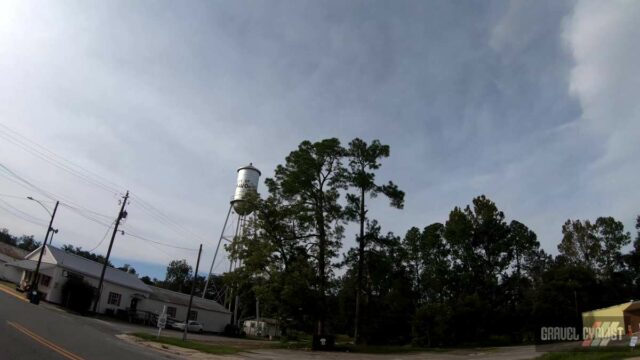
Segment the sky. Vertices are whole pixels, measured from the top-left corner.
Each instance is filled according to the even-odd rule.
[[[406,194],[405,209],[392,209],[382,197],[371,201],[371,214],[387,230],[402,235],[411,227],[445,221],[453,206],[467,206],[475,196],[486,194],[512,220],[519,220],[536,232],[543,248],[555,254],[565,220],[613,216],[634,234],[635,217],[640,214],[638,185],[640,148],[640,67],[640,1],[234,1],[62,1],[56,2],[0,1],[0,163],[51,196],[75,207],[61,206],[56,215],[54,245],[71,244],[105,255],[110,235],[108,228],[118,213],[120,196],[128,189],[133,195],[127,206],[128,216],[115,240],[112,256],[115,265],[130,263],[141,273],[162,279],[169,260],[186,258],[194,267],[198,244],[203,244],[202,272],[209,268],[235,186],[236,169],[251,162],[262,171],[262,182],[301,141],[337,137],[345,144],[355,137],[390,144],[391,154],[377,174],[379,181],[393,180]],[[51,199],[18,182],[6,170],[0,169],[0,228],[43,239],[49,214],[25,196],[37,198],[52,211]],[[53,154],[80,167],[85,179],[52,165]],[[344,249],[354,245],[355,229],[347,229]],[[214,272],[221,273],[228,265],[224,253]]]

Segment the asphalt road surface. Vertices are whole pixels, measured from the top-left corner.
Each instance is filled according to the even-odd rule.
[[[132,331],[153,331],[152,328],[142,328],[132,325],[108,322],[97,319],[73,315],[45,303],[37,306],[0,290],[0,360],[81,360],[176,359],[173,355],[153,350],[147,347],[135,345],[117,338],[116,335]],[[532,359],[542,354],[536,352],[533,346],[523,346],[492,349],[462,350],[439,353],[389,354],[383,355],[340,353],[324,353],[271,349],[256,349],[230,356],[222,356],[199,354],[193,359],[252,360],[317,360],[321,359],[344,360],[423,360],[511,360]],[[214,342],[224,340],[219,337],[207,336],[207,341]],[[170,330],[165,335],[175,335]],[[196,335],[190,334],[190,338]]]
[[[0,359],[13,360],[85,360],[94,359],[98,360],[159,359],[170,357],[148,349],[129,344],[115,337],[119,332],[110,327],[96,326],[94,320],[73,315],[41,305],[37,306],[0,291]]]

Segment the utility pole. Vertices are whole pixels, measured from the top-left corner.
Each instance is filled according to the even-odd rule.
[[[30,292],[32,292],[30,300],[34,305],[39,303],[38,291],[37,285],[38,287],[38,277],[42,259],[49,234],[52,230],[52,226],[59,203],[57,200],[56,202],[45,237],[44,241],[41,247],[39,257],[34,274],[31,286]]]
[[[53,238],[54,234],[57,234],[58,233],[58,229],[52,229],[51,234],[49,238],[49,245],[52,245]]]
[[[127,191],[123,199],[121,208],[117,218],[115,222],[114,229],[111,238],[106,257],[104,261],[99,282],[96,300],[95,300],[92,312],[95,314],[96,313],[98,304],[100,300],[104,278],[105,273],[114,241],[120,222],[124,218],[126,218],[127,214],[125,211],[125,207],[129,196],[129,192]]]
[[[192,282],[192,286],[191,290],[189,303],[188,307],[185,321],[185,325],[182,340],[186,342],[188,328],[189,316],[191,311],[194,292],[198,275],[200,259],[202,251],[202,244],[200,244],[198,255],[195,272],[194,274],[194,278]]]

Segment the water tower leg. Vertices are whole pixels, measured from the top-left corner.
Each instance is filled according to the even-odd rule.
[[[236,245],[236,240],[241,224],[242,215],[239,215],[238,218],[234,235],[232,245],[232,247]],[[231,311],[233,300],[233,295],[235,291],[236,286],[232,286],[230,290],[229,299],[229,305],[228,310]],[[229,271],[230,273],[234,268],[234,263],[238,262],[237,261],[236,259],[228,259],[230,260]],[[227,298],[227,294],[225,291],[225,298]],[[227,288],[227,291],[229,291],[229,288]]]
[[[212,262],[210,268],[205,284],[204,289],[202,294],[202,298],[205,298],[205,295],[208,288],[209,282],[213,269],[219,250],[222,241],[224,236],[224,234],[231,212],[233,206],[230,204],[228,212],[221,233]]]

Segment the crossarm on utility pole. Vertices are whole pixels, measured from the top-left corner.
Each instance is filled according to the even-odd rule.
[[[124,210],[129,196],[129,192],[127,191],[123,199],[122,205],[119,213],[114,225],[114,229],[111,238],[106,257],[104,261],[99,282],[97,290],[97,296],[94,303],[92,312],[95,314],[96,313],[98,304],[100,300],[104,278],[105,273],[116,234],[121,220],[124,218],[125,214]]]
[[[52,229],[52,225],[56,214],[59,203],[57,200],[55,205],[54,210],[51,216],[50,222],[41,248],[37,264],[35,270],[34,275],[31,286],[31,291],[35,290],[37,293],[37,285],[39,272],[47,240]]]

